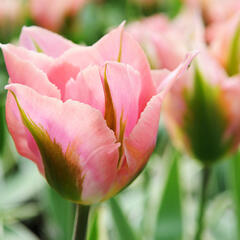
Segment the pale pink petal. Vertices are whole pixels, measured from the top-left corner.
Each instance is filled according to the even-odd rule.
[[[140,21],[137,21],[132,23],[127,26],[127,31],[131,33],[136,39],[140,40],[141,37],[144,33],[144,31],[150,31],[158,33],[165,31],[169,28],[169,20],[166,15],[162,14],[158,14],[150,17],[145,18]]]
[[[98,51],[91,47],[83,46],[79,46],[72,48],[65,52],[60,58],[61,60],[72,64],[75,66],[79,67],[80,70],[82,70],[88,66],[91,65],[98,65],[103,64],[103,62],[102,58],[99,54]]]
[[[151,39],[152,43],[154,44],[159,61],[161,64],[161,68],[166,68],[170,70],[172,70],[178,66],[178,65],[182,60],[182,55],[179,50],[178,47],[180,44],[178,43],[176,44],[177,46],[173,48],[172,45],[175,43],[177,35],[176,34],[175,38],[173,42],[167,35],[160,35],[152,34]]]
[[[64,21],[68,16],[72,16],[76,14],[79,9],[88,1],[84,0],[39,0],[29,0],[30,2],[30,9],[31,15],[35,22],[39,25],[48,29],[54,30],[55,31],[59,31],[64,23]]]
[[[117,123],[117,132],[119,132],[120,120],[122,115],[122,121],[126,123],[125,132],[125,136],[128,136],[132,129],[135,125],[137,121],[140,114],[139,111],[139,98],[141,90],[141,81],[140,74],[129,65],[113,62],[108,62],[106,65],[106,76],[115,110]],[[104,78],[104,75],[101,77]]]
[[[45,73],[34,65],[30,61],[23,59],[24,56],[19,54],[19,51],[16,51],[18,55],[15,55],[15,54],[12,48],[7,45],[2,45],[2,48],[5,60],[6,65],[10,79],[11,83],[18,83],[29,86],[39,92],[40,94],[52,97],[60,98],[60,92],[55,85],[50,82],[49,81]],[[36,63],[44,67],[45,62],[40,63],[40,62],[35,59],[35,63]],[[31,56],[26,54],[26,58],[29,59],[30,57]],[[23,54],[23,52],[20,53]]]
[[[102,114],[97,110],[85,104],[70,100],[63,103],[60,100],[40,95],[35,91],[25,86],[18,84],[9,84],[6,88],[14,92],[18,100],[20,105],[27,115],[36,124],[43,127],[48,133],[51,139],[61,145],[64,154],[69,146],[74,146],[75,152],[79,157],[79,164],[85,176],[83,181],[82,200],[88,202],[94,201],[95,198],[101,199],[108,191],[116,177],[118,157],[118,146],[120,145],[115,143],[116,141],[114,133],[108,128]],[[33,162],[39,157],[30,147],[34,138],[28,139],[27,136],[28,130],[22,125],[19,130],[15,128],[14,124],[22,121],[15,100],[9,93],[8,101],[6,108],[9,113],[7,119],[9,128],[14,130],[12,134],[15,144],[19,147],[27,147],[19,152],[29,152],[34,155]],[[25,146],[17,144],[20,140],[25,142]],[[25,129],[25,135],[23,135],[23,129]],[[91,195],[94,191],[96,195]],[[39,158],[38,162],[42,161]]]
[[[36,51],[36,43],[44,53],[49,56],[54,57],[58,57],[64,53],[67,50],[77,45],[55,33],[49,31],[45,29],[36,26],[32,26],[30,27],[23,27],[20,38],[20,45],[30,50]]]
[[[166,77],[170,74],[170,71],[166,69],[163,69],[159,70],[151,70],[151,74],[154,84],[156,88],[157,90],[158,88]]]
[[[88,201],[88,203],[92,204],[102,200],[106,198],[110,189],[115,182],[117,174],[117,169],[118,149],[118,145],[109,144],[98,148],[94,150],[82,164],[84,177],[82,199]]]
[[[29,51],[25,48],[16,46],[11,44],[7,44],[5,45],[1,45],[1,48],[5,50],[4,51],[10,52],[10,54],[14,54],[15,55],[19,58],[30,62],[38,68],[45,72],[47,72],[53,63],[54,61],[54,59],[42,53],[32,52],[34,51]]]
[[[162,81],[161,91],[149,101],[145,109],[141,114],[140,118],[130,134],[128,138],[125,138],[124,143],[124,148],[126,157],[126,161],[123,165],[119,172],[118,177],[118,183],[120,187],[123,186],[139,173],[146,163],[152,152],[155,146],[158,128],[159,124],[160,112],[163,99],[172,86],[176,81],[184,73],[191,62],[193,58],[198,52],[191,52],[188,56],[183,63],[179,65],[179,67],[168,75],[166,79]]]
[[[169,90],[173,85],[176,81],[176,79],[180,78],[186,71],[187,69],[190,65],[193,59],[198,53],[198,51],[193,51],[188,54],[183,62],[173,71],[169,73],[168,74],[166,70],[160,71],[162,70],[158,70],[154,71],[153,75],[155,84],[157,84],[156,87],[157,92],[162,94],[165,96]],[[166,76],[165,77],[165,78],[162,77]]]
[[[44,169],[43,164],[40,153],[38,147],[31,134],[23,124],[19,115],[19,112],[16,106],[16,103],[11,93],[9,91],[7,95],[6,105],[5,110],[6,108],[6,120],[8,128],[8,130],[14,141],[17,150],[19,154],[28,159],[32,160],[37,166],[41,174],[44,175]]]
[[[222,66],[226,68],[228,62],[228,58],[231,50],[231,46],[235,32],[239,26],[240,22],[240,14],[236,14],[227,21],[225,21],[213,24],[208,27],[206,31],[206,36],[208,41],[210,42],[209,51],[220,63]]]
[[[105,106],[105,99],[103,87],[101,78],[98,66],[90,66],[88,67],[82,71],[80,73],[77,77],[76,81],[72,79],[68,82],[66,86],[65,99],[71,99],[76,100],[80,102],[85,103],[99,110],[104,116]]]
[[[150,68],[146,57],[143,51],[140,46],[137,42],[129,33],[125,32],[123,28],[123,24],[117,28],[106,35],[99,41],[93,46],[100,54],[102,57],[103,61],[116,61],[120,60],[120,62],[128,64],[132,66],[136,70],[140,73],[141,78],[141,82],[142,88],[140,96],[140,103],[139,108],[140,112],[145,108],[146,104],[155,93],[155,89],[151,77]]]
[[[30,0],[30,10],[31,16],[37,24],[45,28],[50,29],[54,31],[59,31],[60,28],[63,23],[63,22],[68,10],[68,3],[72,0],[65,1],[67,0],[50,0],[52,1],[46,0],[40,0],[42,1],[36,0]]]
[[[148,17],[142,20],[129,25],[126,30],[131,33],[136,38],[143,48],[149,59],[151,64],[151,67],[156,68],[166,68],[172,71],[182,60],[182,53],[181,55],[178,49],[182,39],[176,34],[170,39],[168,34],[171,29],[171,25],[169,20],[164,16],[159,14],[152,17]],[[173,49],[172,46],[174,43],[175,47]]]
[[[196,60],[198,69],[203,76],[210,84],[215,85],[225,81],[225,80],[227,76],[225,71],[224,70],[216,60],[206,51],[201,51],[199,55]]]
[[[61,95],[62,99],[66,99],[65,94],[65,86],[68,81],[72,78],[75,79],[77,76],[79,72],[79,67],[75,66],[70,63],[62,61],[61,59],[57,59],[54,63],[49,70],[47,74],[49,81],[59,88],[60,92],[61,90]]]
[[[204,1],[205,5],[205,13],[208,22],[224,22],[235,14],[239,14],[240,6],[240,1],[238,0],[221,0],[223,1],[216,0],[212,0],[210,1],[206,0]]]
[[[151,99],[142,113],[140,118],[137,124],[132,131],[128,138],[124,139],[124,150],[126,158],[124,163],[118,173],[118,177],[116,183],[115,189],[120,189],[123,187],[135,177],[136,177],[143,168],[147,162],[154,149],[159,125],[160,113],[162,101],[162,95],[158,94]]]
[[[188,51],[191,51],[195,49],[200,50],[206,46],[205,39],[205,28],[202,17],[201,12],[201,10],[196,8],[197,9],[184,8],[181,12],[173,21],[171,26],[171,30],[174,34],[175,31],[175,40],[173,37],[172,40],[178,45],[179,45],[178,41],[182,41]]]

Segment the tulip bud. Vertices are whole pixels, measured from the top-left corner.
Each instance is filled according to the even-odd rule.
[[[240,97],[235,94],[230,94],[234,87],[239,91],[240,83],[238,79],[235,81],[227,77],[215,61],[206,55],[194,65],[194,70],[187,76],[183,79],[181,84],[171,91],[164,107],[165,119],[167,127],[174,142],[181,148],[186,150],[197,159],[201,161],[205,165],[211,165],[231,151],[235,149],[239,142],[240,124],[235,122],[239,117],[235,110],[239,103]],[[232,102],[234,97],[235,102],[237,97],[238,103]],[[234,83],[231,85],[228,83]]]

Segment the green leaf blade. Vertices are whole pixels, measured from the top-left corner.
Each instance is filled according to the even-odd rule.
[[[156,226],[154,239],[157,240],[161,239],[162,240],[178,240],[182,238],[183,228],[182,212],[180,191],[181,191],[179,182],[178,163],[178,158],[179,158],[176,152],[168,175],[163,193],[162,198],[160,202],[158,211],[157,216]]]

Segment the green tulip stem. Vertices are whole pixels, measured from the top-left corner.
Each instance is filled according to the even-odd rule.
[[[72,240],[86,240],[87,231],[88,223],[89,210],[90,208],[89,206],[79,205],[77,203],[76,208],[76,212],[74,224]]]
[[[211,171],[211,169],[209,166],[205,166],[202,171],[202,175],[201,190],[199,204],[199,206],[196,232],[195,235],[194,240],[201,240],[203,239],[202,236],[204,228],[204,216],[206,207],[207,197],[207,190],[208,188]]]

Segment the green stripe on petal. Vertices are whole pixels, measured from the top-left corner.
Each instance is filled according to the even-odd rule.
[[[107,64],[105,65],[104,76],[104,85],[105,103],[105,113],[104,117],[107,123],[107,126],[115,132],[116,135],[116,115],[113,102],[109,85],[107,79],[106,71],[107,69]]]
[[[120,45],[119,50],[118,57],[117,61],[120,62],[121,62],[122,55],[122,51],[123,39],[123,29],[122,29],[120,37]]]
[[[121,160],[124,153],[123,143],[125,130],[126,126],[126,121],[127,120],[123,121],[123,110],[121,115],[120,122],[120,127],[118,140],[121,144],[121,146],[119,148],[119,153],[118,168],[120,168],[122,164],[122,161]]]
[[[55,141],[55,139],[51,139],[47,131],[40,125],[39,126],[28,116],[26,114],[20,105],[16,96],[14,92],[10,90],[15,100],[19,110],[23,123],[31,133],[39,148],[43,162],[46,178],[49,184],[59,193],[64,197],[72,201],[79,202],[81,199],[82,183],[84,178],[81,173],[81,168],[79,164],[79,155],[76,153],[74,143],[68,146],[65,154],[62,152],[62,148],[60,144]]]
[[[43,53],[43,51],[38,44],[33,38],[32,41],[34,45],[34,47],[35,47],[37,52],[42,53]]]
[[[232,76],[239,73],[240,69],[240,22],[237,27],[234,35],[232,41],[230,48],[230,50],[226,69],[229,76]]]

